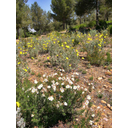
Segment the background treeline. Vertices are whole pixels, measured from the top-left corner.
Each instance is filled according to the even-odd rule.
[[[47,32],[55,31],[59,31],[67,29],[70,31],[74,30],[78,30],[94,28],[98,30],[108,28],[110,32],[111,35],[112,33],[112,0],[51,0],[51,9],[53,13],[49,11],[47,12],[40,7],[37,2],[34,2],[30,7],[26,4],[28,0],[16,0],[16,38],[21,37],[27,37],[35,35],[40,36],[38,35],[49,33]],[[33,32],[35,33],[29,31],[29,28],[33,28],[36,32]]]

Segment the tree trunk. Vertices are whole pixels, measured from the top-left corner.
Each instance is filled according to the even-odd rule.
[[[67,22],[66,24],[66,31],[67,29]]]
[[[17,28],[17,35],[19,39],[19,28]]]
[[[81,23],[81,16],[80,18],[80,25]]]
[[[63,31],[65,28],[65,23],[63,21]]]
[[[99,20],[98,16],[99,6],[99,0],[96,0],[96,25],[99,25]]]

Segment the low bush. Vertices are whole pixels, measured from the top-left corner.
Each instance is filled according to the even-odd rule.
[[[79,113],[74,109],[82,107],[82,103],[86,97],[87,94],[84,90],[84,94],[83,92],[78,85],[77,85],[73,82],[72,81],[74,78],[71,79],[67,77],[67,79],[64,75],[62,78],[59,74],[60,73],[56,73],[51,76],[45,77],[43,83],[35,81],[34,80],[35,84],[34,84],[27,80],[26,79],[22,85],[22,89],[18,84],[17,87],[17,95],[16,100],[20,103],[22,116],[25,120],[26,127],[30,127],[39,126],[43,125],[45,127],[52,126],[58,123],[58,120],[66,121],[70,121]]]

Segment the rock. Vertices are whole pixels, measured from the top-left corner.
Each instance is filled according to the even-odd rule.
[[[106,67],[108,66],[104,66],[104,69],[108,68]]]
[[[108,86],[107,85],[103,85],[103,87],[108,88]]]
[[[106,74],[104,75],[108,75],[111,76],[112,74],[112,73],[108,71],[104,73]]]
[[[103,76],[101,77],[104,79],[107,77]]]
[[[101,99],[101,103],[107,104],[106,103],[106,101],[102,100]]]
[[[98,77],[98,80],[101,80],[102,78],[103,77]]]
[[[112,72],[112,69],[109,70]]]
[[[107,104],[107,107],[112,110],[112,108],[110,104]]]

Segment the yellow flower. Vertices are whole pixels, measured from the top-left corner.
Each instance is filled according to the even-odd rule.
[[[67,60],[70,58],[66,57]]]
[[[98,50],[101,51],[101,49]]]
[[[68,65],[71,66],[71,64]]]
[[[77,53],[77,56],[79,56],[79,53]]]
[[[21,106],[20,105],[20,103],[18,102],[16,102],[17,107]]]
[[[70,48],[68,47],[70,46],[66,45],[67,48]]]
[[[84,59],[84,57],[81,58]]]
[[[106,43],[105,41],[104,43]]]
[[[50,57],[47,57],[48,60]]]
[[[101,47],[101,45],[99,43],[98,45]]]
[[[58,54],[57,55],[58,57]]]
[[[35,39],[38,40],[38,38]]]
[[[55,42],[54,43],[55,45]]]
[[[21,62],[18,62],[19,65]]]
[[[19,53],[22,54],[22,52]]]
[[[103,37],[106,38],[106,36]]]
[[[27,72],[27,69],[22,69],[26,72]]]
[[[33,57],[30,58],[35,59]]]

